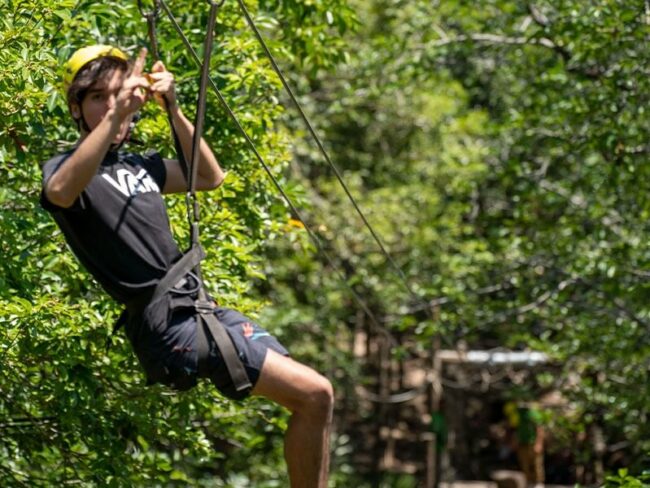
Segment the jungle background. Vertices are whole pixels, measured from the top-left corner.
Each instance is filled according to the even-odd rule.
[[[328,375],[338,394],[332,443],[332,486],[421,486],[423,471],[399,472],[377,462],[387,448],[376,422],[407,411],[407,404],[388,407],[371,399],[419,386],[402,380],[408,363],[422,370],[440,349],[533,350],[547,354],[550,366],[506,378],[493,388],[480,388],[481,368],[448,382],[449,398],[474,398],[479,410],[511,400],[531,401],[551,392],[563,400],[545,413],[545,429],[553,435],[552,449],[566,453],[568,474],[557,482],[577,483],[575,466],[598,458],[603,470],[582,483],[641,484],[650,465],[650,323],[649,175],[650,3],[646,0],[443,0],[247,0],[247,5],[352,193],[404,275],[412,294],[379,249],[311,140],[233,0],[227,0],[219,13],[211,75],[274,173],[320,239],[332,262],[324,258],[280,196],[212,92],[207,99],[206,136],[229,175],[221,189],[201,195],[205,278],[220,301],[255,317],[282,340],[296,357]],[[39,207],[41,164],[74,143],[77,135],[61,93],[61,66],[77,47],[97,43],[116,44],[133,54],[147,42],[146,25],[135,2],[93,2],[85,0],[0,0],[0,486],[287,486],[281,438],[289,413],[254,399],[239,405],[225,401],[207,384],[181,395],[161,387],[147,387],[125,337],[119,333],[105,349],[120,306],[109,300],[71,254],[50,216]],[[194,117],[199,71],[163,13],[158,26],[161,58],[176,75],[181,106]],[[170,0],[169,6],[200,55],[207,18],[208,2]],[[135,138],[172,156],[172,146],[164,114],[150,103],[136,129]],[[167,199],[178,242],[187,242],[183,197]],[[453,477],[471,479],[490,467],[480,451],[467,451],[482,468],[456,465]],[[430,412],[413,409],[405,422],[410,432],[427,431]],[[374,320],[353,297],[351,289],[369,306]],[[362,355],[357,352],[360,336],[367,342]],[[386,363],[395,381],[384,382]]]

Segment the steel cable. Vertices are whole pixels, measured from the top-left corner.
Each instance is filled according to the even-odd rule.
[[[237,0],[249,26],[254,33],[284,87],[317,145],[323,157],[332,170],[351,203],[376,242],[382,253],[397,273],[398,277],[408,292],[415,301],[419,303],[427,303],[411,287],[405,274],[401,268],[386,249],[378,234],[369,222],[355,199],[352,195],[339,170],[333,162],[295,95],[262,36],[245,5],[243,0]]]
[[[397,346],[398,342],[388,330],[380,324],[368,305],[350,284],[345,276],[333,259],[323,246],[320,239],[306,222],[301,213],[296,207],[286,193],[273,173],[260,154],[255,145],[211,77],[206,78],[222,105],[243,136],[247,144],[289,207],[291,211],[302,223],[310,238],[318,250],[326,259],[340,280],[346,287],[369,318],[374,328],[388,339],[392,346]],[[163,9],[196,64],[201,65],[200,59],[171,11],[164,0],[159,0]]]

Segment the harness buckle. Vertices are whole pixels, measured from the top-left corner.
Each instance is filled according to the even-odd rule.
[[[202,300],[198,299],[199,300],[195,300],[194,305],[196,311],[202,314],[211,314],[215,310],[215,306],[214,302],[206,300]]]

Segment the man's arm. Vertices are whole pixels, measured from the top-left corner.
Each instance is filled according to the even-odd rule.
[[[177,103],[176,98],[173,75],[166,70],[162,62],[158,61],[153,65],[150,77],[152,81],[151,90],[155,95],[156,99],[161,106],[167,105],[171,115],[173,125],[178,137],[185,159],[189,164],[191,160],[192,144],[195,127],[185,116]],[[202,138],[200,142],[197,172],[196,190],[210,190],[217,187],[223,182],[225,175],[216,158],[206,141]],[[187,191],[187,182],[181,164],[178,160],[164,160],[167,175],[163,193],[178,193]]]
[[[223,182],[225,175],[214,154],[204,139],[201,138],[199,150],[196,184],[196,190],[211,190],[216,188]],[[172,119],[185,159],[190,165],[194,130],[194,125],[185,117],[179,106],[171,108]],[[177,160],[165,160],[167,177],[163,193],[174,193],[187,191],[187,184],[181,162]]]
[[[65,208],[70,208],[97,172],[98,168],[109,150],[112,141],[117,135],[120,129],[121,121],[115,110],[111,109],[96,128],[84,139],[73,153],[49,179],[46,183],[44,190],[47,199],[55,205]]]
[[[48,200],[59,207],[68,208],[73,205],[76,200],[92,179],[106,155],[113,141],[120,131],[122,124],[128,116],[136,111],[145,103],[147,96],[143,88],[148,88],[148,81],[141,76],[147,50],[143,49],[135,63],[131,75],[125,80],[111,105],[97,126],[92,129],[90,133],[83,136],[80,144],[72,154],[50,178],[45,185],[44,191]]]

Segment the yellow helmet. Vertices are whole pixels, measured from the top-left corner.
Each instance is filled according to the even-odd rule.
[[[63,79],[64,87],[66,92],[74,80],[78,72],[82,68],[88,63],[96,59],[103,57],[111,57],[127,61],[128,57],[124,52],[117,48],[107,45],[92,45],[77,50],[64,65]]]

